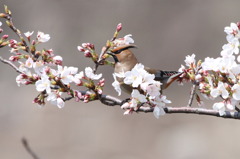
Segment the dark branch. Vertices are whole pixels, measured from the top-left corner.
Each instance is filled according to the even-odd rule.
[[[183,113],[188,114],[193,114],[206,115],[224,118],[229,119],[240,119],[240,112],[235,112],[225,111],[224,115],[221,116],[218,111],[212,109],[200,108],[185,106],[181,107],[165,107],[164,110],[166,113],[167,114]],[[102,95],[95,99],[96,100],[100,100],[101,102],[102,103],[108,106],[120,106],[129,100],[122,100],[116,97],[115,97],[108,95]],[[153,112],[155,108],[151,107],[141,106],[136,112],[146,112],[144,113]],[[89,94],[89,95],[93,93],[89,91],[79,91],[83,94],[81,95]],[[66,101],[72,99],[72,97],[70,97],[63,99]]]
[[[174,108],[172,107],[167,107],[163,110],[165,110],[165,112],[170,114],[173,113],[185,113],[192,114],[207,115],[211,116],[220,117],[228,119],[240,119],[240,114],[239,112],[235,112],[225,111],[224,115],[220,116],[219,112],[215,110],[202,108],[183,107],[177,107],[179,108],[175,107]]]
[[[26,139],[24,138],[22,138],[22,143],[27,152],[31,155],[33,159],[39,159],[39,157],[33,152],[28,143]]]

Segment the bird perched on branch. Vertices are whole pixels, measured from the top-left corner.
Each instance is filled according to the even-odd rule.
[[[130,49],[132,48],[136,48],[136,46],[134,45],[128,44],[130,45],[125,45],[119,46],[110,51],[107,52],[108,54],[112,56],[115,62],[114,69],[114,73],[118,73],[119,74],[123,72],[131,71],[133,69],[135,65],[139,63],[136,57]],[[161,90],[165,89],[182,74],[182,73],[175,71],[166,71],[154,69],[148,67],[144,67],[144,68],[148,73],[156,75],[154,80],[159,81],[162,83],[161,88]],[[121,78],[117,77],[117,81],[120,83],[121,87],[125,92],[130,93],[131,93],[132,89],[133,88],[129,85],[124,84],[123,79],[124,78]]]

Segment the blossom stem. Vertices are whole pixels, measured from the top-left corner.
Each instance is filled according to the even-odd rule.
[[[103,55],[105,55],[107,51],[108,51],[110,47],[109,43],[108,41],[105,47],[105,49],[103,49],[99,57],[98,58],[97,62],[95,63],[95,67],[93,72],[96,73],[96,72],[98,68],[98,66],[103,64],[104,66],[104,60],[106,59],[103,59]],[[113,42],[115,40],[116,40],[118,33],[117,35],[115,31],[114,35],[110,41]]]
[[[9,22],[9,26],[13,31],[14,32],[15,32],[22,42],[26,49],[25,48],[26,52],[30,53],[29,52],[29,48],[26,42],[21,34],[20,30],[19,30],[15,27],[13,23],[12,16],[10,15],[6,16],[5,19],[7,19]]]
[[[17,72],[21,74],[25,74],[24,73],[20,71],[18,67],[11,62],[5,59],[3,59],[0,55],[0,61],[4,63],[9,65],[10,66]]]
[[[196,84],[193,84],[191,91],[190,96],[188,103],[188,105],[186,106],[190,107],[191,107],[191,106],[193,102],[194,97],[196,92]]]

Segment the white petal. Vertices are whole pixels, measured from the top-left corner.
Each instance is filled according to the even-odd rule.
[[[58,108],[63,108],[65,104],[65,102],[61,99],[63,98],[57,98],[57,104]]]
[[[166,113],[163,108],[160,108],[156,106],[155,105],[153,113],[156,118],[159,119],[159,117],[166,114]]]

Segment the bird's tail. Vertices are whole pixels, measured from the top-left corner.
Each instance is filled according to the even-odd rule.
[[[168,85],[169,87],[172,83],[173,82],[179,78],[181,76],[182,72],[172,71],[165,71],[159,70],[155,75],[155,80],[160,81],[162,81],[163,85],[162,84],[162,89],[164,89],[168,88]]]

